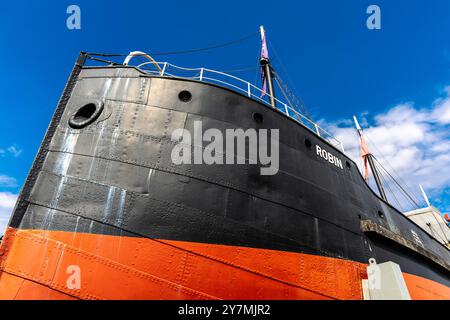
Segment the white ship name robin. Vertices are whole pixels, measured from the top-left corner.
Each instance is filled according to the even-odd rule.
[[[343,169],[342,160],[337,157],[333,155],[333,154],[326,150],[321,148],[319,145],[316,145],[316,152],[318,156],[319,156],[330,163],[342,169]]]

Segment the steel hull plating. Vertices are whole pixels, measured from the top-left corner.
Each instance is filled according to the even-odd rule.
[[[302,126],[280,113],[232,91],[200,82],[146,76],[135,69],[126,67],[84,68],[76,66],[20,197],[1,248],[0,298],[172,299],[362,299],[361,280],[366,277],[365,266],[370,257],[380,262],[393,261],[401,265],[412,299],[450,299],[449,252],[424,231],[377,197],[364,182],[355,164],[343,154]],[[170,159],[174,143],[170,138],[173,131],[180,128],[192,130],[194,121],[202,121],[203,128],[232,129],[237,128],[280,129],[280,170],[275,176],[261,176],[259,165],[174,165]],[[92,100],[104,102],[104,111],[94,123],[82,129],[73,129],[68,126],[69,118],[78,108]],[[78,265],[81,271],[81,286],[77,289],[67,288],[67,267]],[[391,238],[361,228],[363,220],[396,234]],[[342,160],[342,167],[332,164],[316,153],[316,145]],[[177,95],[184,90],[192,92],[192,100],[181,102]],[[255,122],[253,113],[260,113],[263,123]]]

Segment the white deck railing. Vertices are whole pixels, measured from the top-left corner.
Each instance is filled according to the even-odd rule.
[[[234,90],[263,103],[268,107],[273,108],[269,102],[270,95],[268,93],[264,94],[262,90],[249,82],[232,75],[222,72],[205,68],[189,68],[181,67],[165,62],[161,62],[149,61],[136,66],[137,68],[146,73],[154,75],[172,77],[184,78],[196,80],[209,83],[217,84]],[[345,152],[343,144],[326,130],[322,128],[316,123],[290,106],[286,103],[274,97],[276,104],[276,108],[317,135],[327,140],[329,143]],[[149,64],[153,66],[153,70],[148,68]]]

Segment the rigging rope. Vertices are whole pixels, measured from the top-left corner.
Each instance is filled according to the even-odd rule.
[[[403,194],[408,197],[404,197],[419,208],[421,208],[402,187],[395,179],[374,156],[378,168],[378,165],[382,170],[380,175],[381,179],[395,201],[402,210],[405,211],[404,208],[399,201],[390,186],[383,171],[387,173],[387,174],[394,182],[403,192]],[[437,232],[432,229],[431,223],[428,225],[432,233],[446,244],[450,243],[450,242],[441,224],[435,215],[434,211],[432,211],[432,215],[445,238],[445,239]]]
[[[285,98],[293,109],[310,118],[311,120],[311,117],[303,106],[298,100],[297,98],[283,81],[278,74],[278,73],[274,72],[274,78],[280,90],[283,94]],[[286,96],[286,93],[291,98],[294,103],[295,104],[292,104],[290,99]]]
[[[418,208],[420,208],[420,206],[415,200],[391,174],[387,170],[378,160],[374,155],[373,157],[376,162],[383,171],[387,173],[387,174],[392,180],[407,197],[411,202],[414,205]]]
[[[274,79],[276,83],[277,83],[279,88],[287,102],[292,109],[296,110],[285,93],[280,83],[279,78],[278,76],[275,76]]]
[[[211,50],[225,47],[237,44],[245,41],[250,39],[258,34],[259,34],[259,32],[255,32],[246,36],[232,41],[226,42],[220,44],[214,45],[207,47],[193,49],[177,51],[160,52],[152,53],[152,55],[167,55],[186,54],[193,53]]]
[[[401,177],[396,171],[387,159],[387,158],[380,150],[374,142],[366,135],[366,139],[370,142],[370,145],[374,147],[376,150],[378,154],[380,154],[384,161],[389,167],[395,176],[408,190],[407,190],[410,196],[414,197],[414,198],[419,204],[421,201],[414,193],[411,188]]]
[[[211,50],[225,47],[237,44],[243,42],[252,38],[259,34],[259,32],[254,32],[238,39],[213,45],[206,47],[175,51],[157,52],[151,52],[151,56],[164,55],[169,55],[186,54],[199,52]],[[107,54],[91,52],[86,54],[93,56],[114,57],[124,57],[129,55],[127,54]]]
[[[380,177],[384,186],[388,189],[389,193],[394,200],[398,206],[399,209],[401,209],[401,211],[404,211],[404,207],[401,204],[394,192],[391,188],[391,187],[383,173],[380,172]]]
[[[112,65],[121,65],[121,63],[117,63],[112,61],[102,59],[94,57],[90,55],[87,55],[86,57],[91,60],[92,60],[105,63]]]
[[[308,112],[301,98],[296,98],[299,96],[296,91],[294,85],[293,87],[293,82],[279,55],[278,54],[276,49],[273,45],[269,39],[268,38],[268,42],[271,49],[274,53],[275,59],[273,59],[272,63],[276,60],[278,60],[280,65],[283,72],[286,76],[288,81],[292,87],[292,91],[290,90],[288,85],[286,85],[282,79],[277,75],[280,79],[286,90],[291,97],[295,104],[299,107],[298,111],[299,111],[306,116],[311,119],[312,119],[312,117]]]

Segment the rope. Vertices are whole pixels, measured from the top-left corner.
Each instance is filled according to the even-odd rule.
[[[246,67],[244,68],[228,70],[218,70],[219,72],[226,73],[241,72],[255,70],[259,68],[257,67]]]
[[[300,113],[301,113],[309,118],[311,118],[307,111],[303,106],[298,100],[295,95],[291,92],[289,88],[283,81],[278,74],[279,73],[274,73],[275,77],[274,77],[280,89],[291,107],[292,108]],[[285,89],[287,93],[291,98],[294,102],[295,107],[293,106],[288,97],[283,93]]]
[[[274,77],[275,82],[277,83],[279,88],[287,102],[291,108],[295,110],[295,109],[289,99],[286,95],[282,87],[279,82],[279,78],[277,77],[278,76]]]
[[[219,48],[221,48],[233,45],[243,42],[253,37],[258,34],[260,33],[258,32],[254,32],[244,37],[231,41],[207,47],[193,49],[177,51],[160,52],[152,53],[152,55],[167,55],[186,54],[193,53],[211,50]]]
[[[384,161],[389,167],[398,180],[407,188],[410,195],[413,195],[418,204],[420,201],[408,185],[395,170],[388,160],[387,161],[387,157],[381,152],[373,141],[367,136],[366,135],[366,139],[370,142],[370,145],[374,147],[376,150],[378,154],[380,154]]]
[[[151,54],[152,56],[163,55],[169,55],[186,54],[199,52],[211,50],[225,47],[234,45],[245,41],[259,34],[259,32],[255,32],[250,34],[232,41],[225,42],[218,44],[213,45],[206,47],[175,51],[157,52],[152,52]],[[112,57],[124,57],[128,56],[128,53],[126,54],[119,53],[115,54],[107,54],[91,52],[86,54],[93,56]]]
[[[373,157],[379,166],[383,169],[399,188],[410,200],[417,208],[420,208],[420,206],[413,198],[402,186],[384,167],[378,160],[377,158],[373,156]]]
[[[96,61],[101,62],[112,65],[120,65],[122,64],[111,61],[98,58],[90,56],[91,55],[87,55],[86,57],[91,60],[92,60]]]
[[[381,173],[380,176],[381,179],[383,184],[385,185],[388,190],[390,195],[391,195],[398,206],[398,208],[404,211],[404,209],[400,202],[391,188],[389,183],[388,182],[386,178],[382,172],[379,173]]]
[[[295,104],[299,107],[299,111],[309,118],[312,119],[312,117],[308,112],[306,108],[304,103],[301,98],[297,98],[297,96],[299,96],[295,91],[295,86],[293,86],[293,82],[279,55],[278,54],[276,49],[271,42],[270,39],[267,39],[270,47],[273,50],[275,58],[272,62],[276,61],[274,60],[279,60],[279,63],[283,72],[286,76],[288,81],[292,87],[293,88],[293,92],[290,91],[288,86],[284,83],[284,81],[280,78],[281,82],[283,83],[292,99],[293,99]]]
[[[395,193],[391,188],[383,172],[381,170],[380,172],[380,177],[385,186],[388,190],[398,206],[402,211],[406,211],[403,209],[405,209],[401,204],[397,197],[396,197]],[[445,239],[438,233],[435,232],[432,227],[431,224],[429,226],[430,230],[435,238],[438,238],[444,242],[442,243],[447,243],[449,242],[447,237],[441,225],[436,217],[433,212],[432,214],[443,234],[445,238]],[[383,166],[377,161],[377,163],[381,166],[384,171],[389,174]]]

